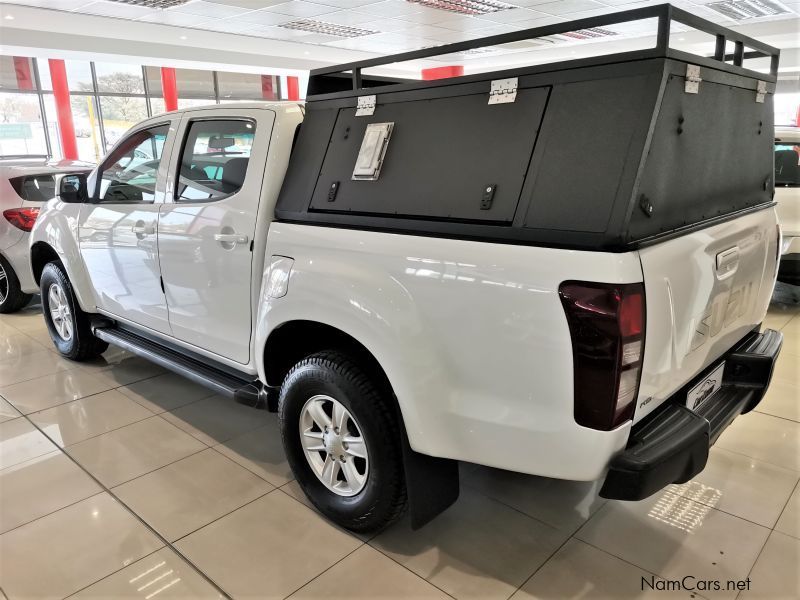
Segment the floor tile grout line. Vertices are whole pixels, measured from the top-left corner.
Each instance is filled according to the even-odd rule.
[[[769,534],[768,534],[760,548],[759,551],[749,569],[745,578],[745,579],[749,579],[768,542],[774,531],[775,530],[770,530]],[[739,591],[736,596],[737,600],[741,595],[742,591]]]
[[[63,598],[63,600],[67,600],[75,596],[85,590],[111,577],[124,570],[124,569],[150,557],[159,552],[167,548],[165,545],[159,548],[150,552],[133,562],[120,568],[97,580],[85,586]]]
[[[531,515],[523,511],[522,510],[488,494],[468,483],[460,483],[474,492],[513,511],[537,522],[555,531],[560,531],[564,532],[564,530],[537,517]]]
[[[117,385],[101,391],[92,393],[81,397],[68,400],[51,406],[27,413],[20,413],[24,416],[30,415],[66,405],[67,404],[88,398],[111,391],[116,391],[120,389],[158,376],[156,375],[131,382],[131,383]],[[43,378],[79,369],[84,373],[96,379],[101,379],[97,376],[77,366],[75,368],[65,369],[36,377],[24,381],[18,382],[19,384],[28,383],[37,379]],[[15,408],[19,412],[21,412],[12,401],[5,396],[0,395],[5,400]],[[122,392],[119,392],[142,407],[153,411]],[[18,384],[16,383],[0,386],[7,388]]]
[[[789,495],[781,510],[775,523],[771,529],[774,531],[778,531],[775,529],[777,525],[787,508],[792,497],[795,493],[800,493],[800,480],[798,480]],[[795,537],[794,535],[788,534],[791,537]],[[779,531],[780,534],[784,532]],[[795,539],[800,539],[799,537]]]
[[[437,589],[449,597],[455,599],[457,598],[434,583],[415,572],[407,566],[399,562],[379,548],[370,543],[377,537],[377,534],[364,544],[369,546],[372,549],[378,552],[413,575],[421,579],[433,587]]]
[[[175,539],[170,543],[175,544],[181,541],[203,529],[209,526],[239,510],[257,501],[262,499],[277,490],[277,488],[273,488],[256,497],[217,517],[199,527],[188,532]]]
[[[365,542],[361,542],[358,546],[341,558],[310,579],[287,595],[283,596],[284,600],[286,600],[307,586],[350,556],[368,544]]]
[[[60,507],[45,514],[43,514],[32,519],[0,533],[1,536],[14,531],[18,529],[54,514],[62,510],[89,499],[102,494],[106,491],[101,489],[92,494]]]
[[[591,542],[578,538],[574,538],[575,541],[582,543],[604,554],[622,562],[648,574],[649,574],[662,580],[667,580],[665,576],[638,565],[607,550],[598,546]],[[691,593],[700,598],[707,598],[692,590]]]
[[[721,446],[716,446],[719,448],[746,458],[768,464],[768,465],[790,471],[800,474],[800,469],[797,469],[766,460],[762,458],[756,457],[751,456],[742,452],[729,447]],[[767,416],[773,416],[771,415],[764,415]]]
[[[785,417],[771,413],[765,412],[762,410],[758,410],[758,406],[751,411],[764,415],[770,416],[787,421],[791,423],[799,424],[800,426],[800,421],[795,420],[787,417]]]
[[[658,573],[654,573],[648,569],[634,563],[608,550],[599,547],[589,541],[579,537],[577,537],[579,532],[588,524],[591,519],[598,515],[601,511],[599,510],[578,529],[573,536],[577,540],[583,542],[620,560],[662,579],[667,579],[666,576]],[[734,518],[740,519],[757,526],[768,531],[767,541],[773,530],[767,527],[728,513],[723,513]],[[690,498],[681,497],[688,501],[719,512],[723,512],[713,507],[709,507]],[[755,561],[748,572],[748,577],[750,572],[755,564]],[[610,505],[608,502],[601,510]],[[757,562],[758,555],[755,559]],[[766,540],[765,540],[764,544],[766,544]]]
[[[547,564],[548,564],[553,557],[572,539],[573,539],[574,533],[569,536],[551,553],[547,557],[516,589],[509,597],[509,598],[515,594],[519,591]]]
[[[235,460],[218,449],[219,446],[223,446],[224,442],[208,447],[229,460],[233,462],[233,463],[249,472],[251,474],[259,478],[267,483],[271,485],[276,489],[280,488],[294,481],[294,478],[281,484],[276,484],[266,478],[262,475],[253,471],[246,466],[239,463]]]
[[[82,465],[76,459],[66,452],[63,452],[66,456],[99,486],[115,500],[132,516],[149,531],[160,541],[164,544],[164,547],[168,547],[185,561],[206,581],[226,598],[231,599],[231,596],[226,592],[204,572],[200,569],[187,557],[176,548],[168,540],[152,527],[126,503],[119,498],[112,490],[106,486]],[[52,439],[25,416],[29,423],[52,442]],[[94,581],[91,585],[106,578],[104,577]],[[118,569],[115,573],[123,569],[130,565],[125,565],[122,569]]]

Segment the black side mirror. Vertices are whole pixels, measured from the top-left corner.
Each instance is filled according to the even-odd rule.
[[[85,173],[63,175],[59,184],[58,198],[63,202],[68,203],[77,203],[86,202],[88,198],[87,185],[87,177]]]

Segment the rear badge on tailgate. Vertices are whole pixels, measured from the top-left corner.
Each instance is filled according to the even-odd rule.
[[[699,383],[692,388],[687,394],[686,406],[691,410],[695,409],[711,396],[721,387],[725,363],[723,362]]]

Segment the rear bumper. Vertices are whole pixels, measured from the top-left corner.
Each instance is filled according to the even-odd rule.
[[[627,500],[642,500],[672,483],[684,483],[703,470],[706,464],[710,447],[737,416],[748,412],[757,406],[763,397],[771,380],[774,365],[780,351],[783,338],[781,332],[767,330],[761,334],[753,332],[700,376],[675,394],[662,408],[632,429],[627,447],[613,459],[600,494],[604,498]],[[687,392],[723,360],[726,364],[721,388],[695,410],[689,410],[685,405]]]
[[[28,244],[29,238],[29,234],[23,234],[22,238],[14,244],[4,249],[2,253],[11,265],[20,283],[20,287],[24,293],[38,293],[38,287],[34,279],[30,263],[30,250]]]

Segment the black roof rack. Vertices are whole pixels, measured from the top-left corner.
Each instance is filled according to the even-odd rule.
[[[654,18],[659,19],[655,47],[646,49],[548,64],[547,69],[563,69],[568,63],[576,66],[662,57],[678,59],[702,66],[748,75],[770,82],[776,82],[780,50],[668,4],[654,6],[619,12],[461,42],[312,70],[310,74],[308,89],[309,100],[315,100],[312,96],[339,97],[375,93],[373,88],[406,84],[427,85],[442,85],[441,80],[429,82],[388,77],[362,76],[363,69],[407,61],[423,59],[464,51],[580,30]],[[703,57],[669,47],[670,28],[673,21],[714,36],[716,40],[714,56]],[[770,57],[769,75],[743,68],[743,60],[748,59]],[[461,82],[471,78],[486,79],[487,73],[454,78]],[[734,53],[726,53],[727,42],[734,42]]]

